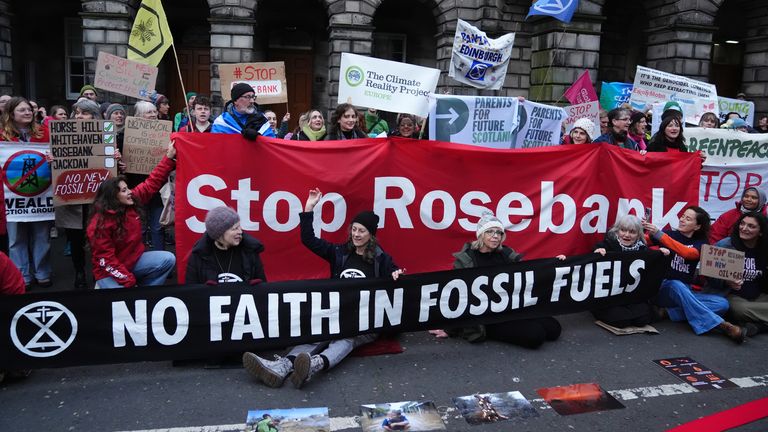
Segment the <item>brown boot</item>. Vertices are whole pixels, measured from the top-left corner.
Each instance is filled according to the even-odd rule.
[[[739,344],[743,343],[746,339],[747,335],[747,329],[744,327],[740,327],[726,321],[724,321],[717,327],[724,331],[726,335],[734,341]]]

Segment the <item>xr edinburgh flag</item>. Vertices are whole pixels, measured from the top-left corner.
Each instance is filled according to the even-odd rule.
[[[128,59],[154,66],[158,65],[167,49],[174,43],[162,5],[161,0],[143,0],[137,14],[130,34],[127,55]]]
[[[533,15],[547,15],[566,23],[570,23],[572,17],[578,6],[579,0],[538,0],[532,5],[526,18],[527,18]]]

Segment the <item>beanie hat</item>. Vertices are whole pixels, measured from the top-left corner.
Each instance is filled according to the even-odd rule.
[[[165,95],[157,93],[159,94],[156,94],[153,100],[153,103],[158,107],[163,103],[169,103],[168,99]]]
[[[726,124],[728,129],[736,129],[748,126],[745,120],[744,120],[740,118],[734,118],[729,120]]]
[[[358,213],[352,221],[352,223],[358,223],[364,226],[371,234],[371,235],[375,235],[376,233],[379,221],[379,216],[371,211],[363,211]]]
[[[81,112],[86,112],[91,113],[94,119],[100,119],[101,115],[99,105],[95,102],[89,99],[83,99],[73,104],[73,111],[76,109],[80,109]]]
[[[666,119],[669,115],[675,115],[679,117],[683,117],[683,112],[682,108],[678,102],[674,101],[670,101],[665,104],[661,114],[662,121]]]
[[[595,129],[594,122],[587,118],[581,118],[576,121],[573,126],[574,129],[577,128],[584,130],[587,134],[590,140],[594,140]]]
[[[190,98],[194,96],[195,96],[196,98],[197,94],[196,92],[187,92],[186,95],[186,99],[188,102]]]
[[[125,108],[120,104],[114,103],[109,105],[105,112],[105,119],[109,120],[112,114],[116,112],[121,111],[125,114]]]
[[[96,89],[93,85],[85,84],[87,85],[82,86],[80,92],[80,96],[82,96],[85,91],[90,90],[97,94],[98,94],[97,90]]]
[[[231,99],[232,101],[236,100],[246,93],[250,92],[254,92],[253,86],[243,82],[241,82],[234,85],[231,90]]]
[[[237,223],[240,219],[239,215],[231,208],[224,206],[220,206],[210,210],[206,216],[205,221],[206,232],[209,237],[214,240],[218,239],[229,229]]]
[[[504,227],[502,223],[493,213],[489,211],[484,211],[478,223],[477,228],[476,235],[478,239],[482,236],[484,232],[491,228],[498,228],[504,232]]]

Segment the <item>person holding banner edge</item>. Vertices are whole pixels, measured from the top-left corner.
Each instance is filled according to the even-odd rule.
[[[255,102],[256,96],[252,86],[246,83],[241,82],[234,85],[231,90],[231,100],[225,105],[223,113],[214,120],[211,133],[242,134],[247,140],[255,140],[258,135],[269,137],[275,137],[266,117],[259,109],[259,105]]]
[[[740,344],[746,339],[747,329],[724,320],[722,316],[728,309],[728,301],[720,295],[696,292],[691,289],[699,259],[701,247],[706,241],[710,225],[710,216],[705,210],[697,206],[689,206],[680,217],[677,230],[661,230],[648,221],[643,222],[643,227],[648,233],[650,240],[655,244],[668,248],[672,253],[671,265],[657,295],[655,302],[675,322],[687,321],[697,335],[719,328],[732,340]]]
[[[129,190],[124,176],[109,178],[99,185],[93,207],[92,215],[86,231],[91,248],[93,272],[98,288],[127,288],[139,285],[146,286],[162,285],[175,266],[175,255],[167,251],[144,251],[141,221],[144,211],[138,206],[147,204],[151,198],[167,181],[170,174],[175,168],[176,148],[171,140],[165,156],[145,181]]]
[[[327,132],[323,115],[318,109],[311,109],[303,115],[306,116],[306,124],[302,124],[301,118],[299,121],[299,128],[293,136],[291,140],[310,141],[320,141],[324,140]]]
[[[332,279],[359,278],[375,278],[390,277],[395,281],[406,271],[395,264],[392,257],[384,252],[378,245],[376,234],[379,218],[373,211],[363,211],[357,214],[348,228],[348,237],[346,243],[334,244],[315,236],[313,225],[315,214],[314,209],[322,197],[322,193],[318,188],[310,189],[303,211],[300,215],[301,242],[311,251],[328,262]],[[318,372],[332,368],[342,361],[355,348],[374,341],[379,335],[371,333],[348,338],[300,345],[293,347],[285,357],[278,357],[272,362],[247,351],[243,356],[244,367],[251,375],[270,387],[280,387],[289,375],[294,386],[299,389]]]
[[[622,108],[616,108],[608,111],[608,131],[594,139],[594,144],[605,143],[632,150],[639,151],[638,144],[631,138],[628,135],[630,120],[630,112]]]

